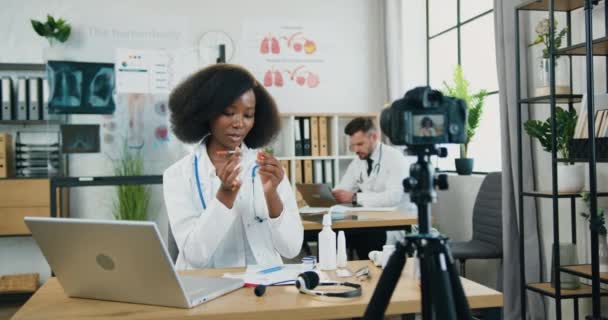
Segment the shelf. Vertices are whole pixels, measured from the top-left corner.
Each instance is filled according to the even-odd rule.
[[[16,176],[14,177],[2,177],[1,176],[0,181],[15,180],[24,180],[41,179],[49,179],[52,177],[46,176],[34,176],[26,177],[20,176]]]
[[[588,163],[589,161],[589,159],[583,158],[575,158],[571,159],[557,159],[558,162],[571,163]],[[596,163],[603,163],[608,162],[608,159],[596,159]]]
[[[523,195],[525,196],[541,198],[552,198],[553,196],[552,192],[548,191],[533,191],[531,192],[524,192]],[[580,193],[585,191],[582,191],[578,192],[558,192],[557,197],[560,198],[577,198],[581,197]],[[598,192],[597,195],[599,197],[606,197],[608,196],[608,192]]]
[[[570,11],[578,9],[584,7],[585,0],[555,0],[554,5],[554,11]],[[549,11],[549,0],[529,0],[518,6],[517,9],[521,10],[532,11]]]
[[[557,55],[583,56],[586,55],[586,43],[580,43],[575,45],[557,50]],[[593,56],[608,56],[608,36],[604,37],[593,40]]]
[[[0,63],[0,71],[38,71],[43,72],[47,69],[45,64],[20,63]]]
[[[293,157],[288,157],[294,160],[332,160],[336,158],[332,156],[297,156]],[[285,160],[287,160],[286,158]]]
[[[581,298],[592,297],[592,290],[591,286],[581,283],[579,289],[571,290],[573,289],[561,289],[561,298],[564,299]],[[526,285],[526,289],[548,296],[555,298],[556,296],[556,288],[551,287],[551,283],[531,283]],[[599,292],[601,296],[608,296],[608,291],[603,289]]]
[[[0,120],[0,125],[58,125],[64,123],[60,120]]]
[[[340,160],[352,160],[357,158],[357,156],[355,155],[343,155],[336,157]]]
[[[581,103],[583,95],[577,94],[571,94],[573,95],[565,94],[555,95],[556,103]],[[547,96],[543,96],[521,99],[519,103],[526,104],[551,104],[550,96],[548,94]]]
[[[589,264],[582,264],[584,265],[579,265],[563,266],[559,269],[563,272],[571,274],[589,279],[591,279],[591,265]],[[600,272],[600,282],[607,283],[608,283],[608,272]]]

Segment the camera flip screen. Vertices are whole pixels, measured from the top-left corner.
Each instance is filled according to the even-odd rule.
[[[419,115],[413,115],[412,120],[413,136],[417,138],[434,137],[443,137],[445,130],[445,114],[421,114]]]

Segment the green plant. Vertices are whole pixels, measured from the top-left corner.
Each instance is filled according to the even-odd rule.
[[[551,56],[549,55],[550,29],[550,22],[548,18],[545,18],[539,21],[535,29],[537,36],[533,42],[528,45],[528,48],[538,44],[544,44],[543,53],[543,58],[547,59]],[[568,29],[565,27],[558,32],[557,29],[558,25],[558,21],[554,19],[554,44],[556,49],[561,47],[562,39],[566,34]]]
[[[574,108],[570,111],[558,107],[556,110],[556,130],[557,134],[556,141],[556,147],[559,155],[564,158],[569,158],[569,145],[574,133],[575,128],[578,117]],[[532,137],[538,139],[545,151],[550,152],[552,151],[551,138],[551,120],[549,117],[546,121],[533,120],[529,120],[524,123],[524,130]]]
[[[121,185],[116,187],[116,198],[113,207],[113,215],[118,220],[147,220],[147,213],[150,197],[148,187],[144,185]],[[143,158],[140,150],[134,151],[129,149],[125,140],[120,158],[114,162],[114,174],[117,176],[134,176],[143,174]]]
[[[597,231],[597,233],[603,236],[606,236],[608,232],[606,227],[605,222],[604,210],[598,208],[597,214],[593,215],[586,213],[580,213],[590,224],[590,229]],[[587,208],[590,209],[589,192],[581,192],[581,196]]]
[[[31,24],[35,32],[39,35],[46,38],[49,42],[50,45],[53,45],[53,38],[62,43],[68,40],[71,33],[71,25],[61,18],[56,19],[50,15],[47,15],[47,19],[44,23],[40,21],[31,19]]]
[[[453,85],[450,85],[443,81],[445,95],[451,96],[462,99],[465,101],[468,107],[468,115],[466,129],[466,142],[462,144],[460,150],[461,158],[467,158],[468,146],[475,134],[480,122],[485,99],[488,94],[486,90],[481,90],[475,93],[470,93],[469,82],[465,79],[462,68],[459,64],[455,68],[453,76]]]

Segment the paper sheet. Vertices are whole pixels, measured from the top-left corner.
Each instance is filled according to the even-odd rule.
[[[260,266],[256,265],[248,266],[246,271],[243,273],[227,273],[222,276],[226,278],[243,279],[246,285],[257,285],[262,284],[267,285],[274,284],[278,282],[283,282],[280,284],[293,284],[298,275],[303,272],[310,270],[307,266],[300,264],[286,264],[282,270],[276,271],[271,273],[263,274],[257,273],[261,270],[268,268],[268,266]]]

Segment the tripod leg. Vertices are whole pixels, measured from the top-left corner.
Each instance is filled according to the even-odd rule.
[[[457,319],[472,319],[472,314],[462,286],[455,262],[448,247],[445,242],[441,242],[439,250],[443,253],[447,267],[447,271],[449,275],[449,279],[451,286],[451,293],[452,291],[454,305],[456,306],[456,310],[458,317]]]
[[[436,314],[436,319],[457,319],[457,313],[452,289],[453,287],[450,281],[449,268],[448,270],[447,260],[441,248],[441,244],[439,239],[432,239],[429,246],[429,250],[432,254],[431,258],[433,274],[433,307]]]
[[[382,319],[400,277],[406,261],[406,252],[405,248],[401,243],[397,243],[395,251],[390,257],[381,275],[375,290],[365,312],[364,319]]]

